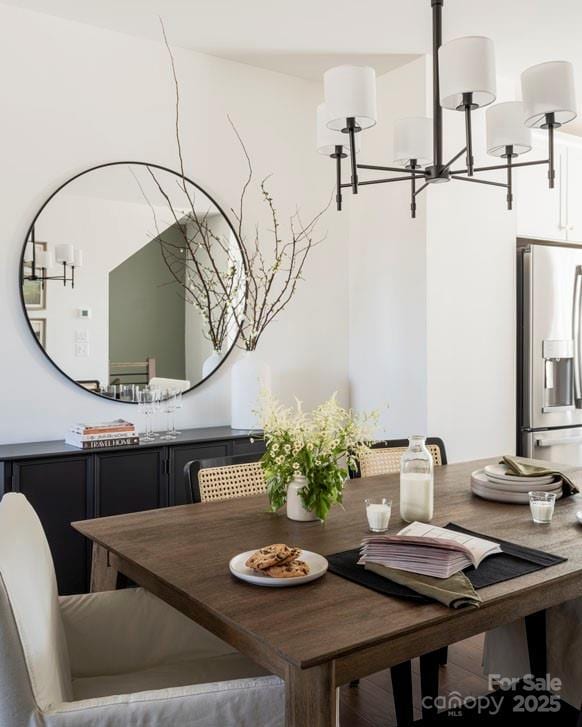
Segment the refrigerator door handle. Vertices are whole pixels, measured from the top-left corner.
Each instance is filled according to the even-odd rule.
[[[550,447],[560,445],[582,445],[582,437],[563,437],[561,438],[553,438],[549,439],[539,438],[536,441],[536,446],[542,448],[546,447]]]
[[[574,355],[573,359],[574,369],[574,391],[575,405],[577,409],[582,409],[582,373],[581,358],[582,354],[581,347],[581,332],[580,328],[581,324],[582,286],[582,265],[577,265],[575,275],[572,316],[573,326]]]

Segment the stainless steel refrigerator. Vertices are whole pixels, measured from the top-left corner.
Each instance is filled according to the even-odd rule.
[[[582,246],[519,239],[517,252],[517,452],[523,456],[563,463],[570,463],[582,466],[582,254]]]

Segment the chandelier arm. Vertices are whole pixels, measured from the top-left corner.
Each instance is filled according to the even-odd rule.
[[[512,168],[532,166],[536,165],[549,164],[549,159],[542,160],[538,160],[526,162],[520,162],[512,164]],[[473,172],[479,172],[499,170],[507,170],[507,163],[502,165],[497,165],[482,167],[475,168]],[[462,169],[460,170],[455,170],[451,171],[451,175],[466,174],[468,170],[466,169]]]
[[[388,171],[411,174],[414,174],[414,176],[425,177],[426,173],[422,169],[402,168],[396,167],[384,166],[361,164],[357,164],[358,169],[374,170],[379,171]]]
[[[414,178],[410,175],[406,176],[380,179],[360,181],[359,186],[388,183],[392,182],[409,181]],[[344,183],[340,187],[344,188],[353,186],[349,183]]]
[[[448,163],[444,166],[445,171],[446,170],[450,169],[451,165],[458,159],[467,151],[467,147],[465,146],[454,156],[450,159]],[[456,172],[452,172],[450,173],[454,173]]]
[[[349,138],[350,154],[352,177],[351,183],[352,193],[357,195],[358,191],[358,182],[357,169],[356,154],[355,135],[357,126],[355,117],[348,117],[346,120]]]
[[[546,120],[548,132],[548,162],[549,166],[548,171],[548,184],[550,189],[554,188],[555,184],[554,142],[555,115],[554,112],[546,115]]]
[[[434,164],[437,169],[442,165],[443,141],[442,116],[442,108],[440,102],[440,83],[439,60],[439,49],[442,43],[442,8],[444,0],[431,0],[432,12],[432,25],[433,81],[433,158]]]
[[[426,182],[418,188],[415,192],[415,197],[419,194],[430,185]]]
[[[342,195],[341,191],[342,187],[342,182],[341,165],[343,154],[343,145],[336,145],[335,148],[336,174],[336,201],[337,211],[342,211]]]
[[[411,180],[411,200],[410,202],[411,218],[414,219],[416,218],[416,182],[416,176],[413,176]],[[411,159],[410,167],[413,172],[416,168],[417,164],[417,159]]]
[[[513,208],[512,169],[513,149],[513,145],[506,146],[507,160],[507,194],[506,198],[507,204],[507,208],[510,212]]]
[[[452,176],[451,178],[458,181],[462,181],[482,184],[501,187],[507,188],[508,186],[506,183],[496,182],[489,180],[478,179],[471,177]]]
[[[465,124],[466,137],[467,165],[467,172],[468,176],[472,177],[474,173],[474,166],[472,142],[471,106],[471,100],[472,94],[462,94],[468,97],[468,102],[464,104]]]

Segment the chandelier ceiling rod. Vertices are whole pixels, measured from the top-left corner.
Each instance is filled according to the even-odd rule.
[[[395,126],[395,154],[402,167],[357,163],[361,131],[376,124],[376,101],[375,72],[371,67],[341,66],[328,70],[324,77],[326,99],[317,112],[317,150],[336,160],[337,209],[342,210],[342,189],[350,188],[357,195],[360,186],[405,181],[411,185],[410,208],[412,217],[416,217],[416,197],[431,184],[457,180],[507,188],[507,209],[512,210],[513,169],[537,165],[548,165],[548,186],[553,189],[555,182],[554,131],[577,116],[572,63],[564,61],[542,63],[527,69],[521,76],[523,102],[504,102],[490,107],[487,112],[487,153],[506,160],[504,164],[475,167],[473,153],[472,112],[496,101],[493,45],[490,39],[476,36],[459,38],[442,45],[442,13],[444,0],[430,0],[432,9],[433,119],[423,118],[400,119]],[[443,108],[463,112],[465,124],[465,146],[447,162],[443,163],[444,138]],[[548,154],[546,159],[516,163],[515,158],[532,149],[530,131],[532,127],[548,131]],[[400,176],[359,181],[358,170],[393,172]],[[506,171],[506,182],[475,178],[475,172]],[[342,182],[342,159],[349,157],[351,172],[350,182]],[[454,170],[450,167],[465,154],[466,168]],[[430,147],[429,125],[432,131],[432,151]]]

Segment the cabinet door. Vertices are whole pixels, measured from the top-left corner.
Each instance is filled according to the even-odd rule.
[[[517,232],[519,236],[558,240],[566,240],[566,187],[567,159],[566,148],[561,144],[556,144],[555,153],[556,158],[555,165],[556,176],[554,189],[548,188],[548,166],[544,164],[514,170],[515,188],[514,192],[517,221]],[[532,151],[523,157],[519,157],[517,161],[532,161],[536,159],[548,159],[547,135],[535,135]]]
[[[29,460],[14,463],[12,489],[26,496],[37,513],[46,533],[55,566],[59,593],[65,595],[87,592],[88,584],[90,547],[88,541],[71,527],[70,523],[93,516],[92,495],[91,457],[87,456],[70,456],[65,458],[52,458]]]
[[[573,143],[568,145],[567,156],[567,168],[568,172],[567,187],[567,217],[566,221],[567,229],[567,237],[568,241],[577,242],[582,242],[582,146]]]
[[[264,453],[266,449],[264,439],[253,439],[247,438],[245,439],[237,439],[233,440],[233,455],[260,454]]]
[[[170,505],[181,505],[186,503],[186,495],[184,473],[184,468],[187,462],[194,460],[217,458],[224,457],[230,455],[232,451],[232,443],[229,441],[222,441],[205,444],[176,446],[170,449]]]
[[[168,502],[167,493],[167,481],[165,448],[149,448],[141,450],[136,450],[113,453],[100,453],[95,455],[96,501],[96,516],[100,517],[158,508],[166,506]]]

